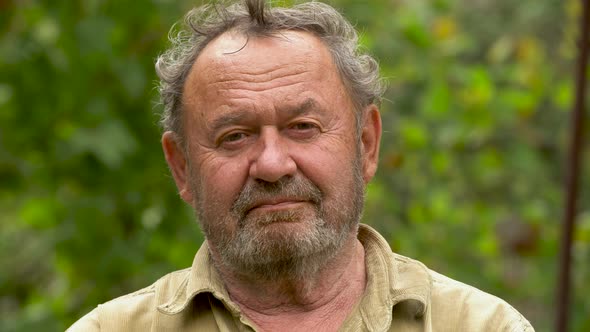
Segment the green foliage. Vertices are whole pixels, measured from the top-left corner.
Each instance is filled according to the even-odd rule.
[[[419,259],[432,268],[504,298],[525,314],[541,332],[549,329],[552,314],[560,223],[563,203],[562,184],[573,92],[572,79],[577,21],[580,10],[574,0],[473,1],[461,0],[405,0],[365,2],[342,0],[331,2],[360,28],[362,44],[381,61],[382,72],[391,84],[382,107],[384,133],[378,177],[368,188],[365,221],[380,230],[399,253]],[[187,267],[203,239],[190,209],[181,204],[160,150],[153,61],[166,47],[166,32],[193,3],[165,1],[94,1],[75,2],[15,1],[0,2],[0,255],[0,331],[62,330],[98,303],[145,286],[171,270]],[[573,328],[577,331],[590,330],[590,283],[590,227],[589,180],[584,172],[574,253]],[[590,156],[586,148],[584,170],[590,165]]]

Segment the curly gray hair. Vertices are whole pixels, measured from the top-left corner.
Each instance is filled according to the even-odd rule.
[[[218,36],[232,29],[237,30],[249,36],[269,36],[285,30],[296,30],[310,32],[319,38],[329,49],[340,75],[357,111],[373,103],[379,103],[384,90],[377,61],[359,49],[357,33],[354,28],[340,13],[330,6],[319,2],[310,2],[296,5],[291,8],[266,8],[265,0],[245,0],[244,3],[236,3],[228,5],[205,5],[191,10],[185,17],[185,27],[175,34],[172,29],[169,36],[172,46],[164,53],[157,58],[156,71],[160,79],[159,89],[161,102],[164,107],[160,121],[164,131],[174,131],[181,140],[183,136],[182,113],[182,93],[185,82],[193,64],[206,45]],[[357,129],[360,124],[360,116],[357,116]]]

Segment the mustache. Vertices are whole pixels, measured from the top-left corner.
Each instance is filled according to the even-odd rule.
[[[275,182],[269,182],[257,180],[247,182],[237,197],[232,205],[231,210],[239,216],[243,217],[253,208],[263,202],[279,197],[293,200],[308,201],[312,202],[318,207],[321,203],[323,198],[323,194],[319,188],[308,179],[302,176],[296,176],[292,177],[284,177]]]

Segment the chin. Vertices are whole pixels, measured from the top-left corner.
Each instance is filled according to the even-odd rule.
[[[241,223],[234,236],[226,237],[224,241],[220,239],[211,239],[210,244],[215,247],[223,265],[243,274],[249,274],[253,277],[268,280],[280,278],[295,278],[304,277],[316,272],[341,250],[349,236],[351,229],[342,225],[338,228],[315,215],[297,213],[297,211],[276,211],[262,215],[248,215]]]

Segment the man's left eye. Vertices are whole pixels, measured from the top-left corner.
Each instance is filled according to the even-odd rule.
[[[289,126],[287,131],[290,137],[294,139],[306,140],[311,139],[317,136],[320,132],[320,128],[318,124],[311,122],[299,122],[293,124]]]
[[[317,127],[315,124],[307,122],[302,122],[304,123],[298,123],[294,124],[291,128],[297,130],[306,130],[317,129]]]

